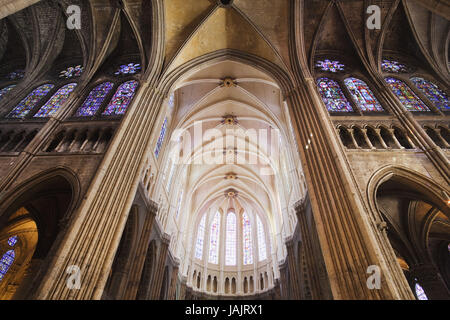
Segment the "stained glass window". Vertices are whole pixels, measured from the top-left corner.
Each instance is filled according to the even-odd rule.
[[[321,70],[335,73],[338,71],[343,71],[345,65],[340,63],[339,61],[333,61],[326,59],[326,60],[320,61],[315,65],[320,68],[321,68]]]
[[[242,218],[243,224],[243,260],[244,265],[248,265],[253,264],[253,256],[252,239],[252,235],[251,237],[252,231],[250,221],[250,220],[246,212],[245,211]]]
[[[258,215],[257,218],[257,235],[258,241],[259,257],[259,261],[262,261],[267,259],[267,253],[265,236],[264,227]]]
[[[76,87],[78,83],[71,83],[64,86],[58,90],[34,116],[35,117],[49,117],[55,113],[67,100],[70,94]]]
[[[420,300],[428,300],[428,298],[425,293],[422,287],[417,283],[415,285],[415,289],[416,295],[419,301]]]
[[[135,92],[138,86],[138,82],[133,80],[134,81],[129,81],[124,83],[120,85],[104,112],[101,114],[106,115],[121,115],[125,113],[129,104],[130,104],[135,94]]]
[[[226,236],[226,255],[225,262],[227,266],[232,266],[236,265],[236,239],[237,235],[236,222],[236,217],[235,213],[231,212],[229,212],[227,217]]]
[[[424,79],[419,77],[412,77],[411,80],[419,90],[420,89],[423,93],[435,106],[443,111],[450,111],[450,106],[449,101],[447,95],[443,91],[439,89],[439,87],[430,81]]]
[[[361,80],[354,78],[348,78],[343,81],[351,94],[354,101],[361,110],[365,112],[384,111],[383,109],[374,95],[365,82]]]
[[[12,85],[8,86],[4,88],[0,89],[0,102],[2,98],[2,97],[7,93],[13,89],[16,85]]]
[[[44,97],[54,88],[54,84],[47,84],[40,86],[34,90],[25,98],[8,114],[7,118],[23,118],[38,104],[40,100]]]
[[[174,107],[175,97],[173,92],[172,92],[169,97],[168,104],[169,108],[172,109]]]
[[[179,214],[181,207],[182,202],[184,193],[184,190],[182,190],[181,193],[180,198],[179,196],[178,202],[176,214],[176,219],[178,219]]]
[[[12,236],[14,237],[10,237],[7,242],[9,246],[13,247],[17,242],[18,238],[17,236]]]
[[[217,211],[212,222],[210,232],[210,236],[209,257],[209,263],[216,264],[218,264],[219,251],[220,223],[220,213],[218,212]]]
[[[386,82],[390,85],[391,89],[408,111],[416,112],[419,111],[431,111],[414,93],[403,81],[393,78],[386,78]]]
[[[2,257],[0,261],[0,281],[2,280],[13,263],[15,258],[15,254],[14,250],[8,250]],[[14,236],[9,238],[7,242],[9,246],[14,247],[18,240],[18,236]]]
[[[6,79],[13,81],[14,80],[19,80],[23,78],[25,74],[25,71],[21,69],[18,69],[10,73],[6,76]]]
[[[383,60],[381,65],[382,67],[382,71],[384,72],[391,73],[395,73],[406,72],[407,70],[405,65],[400,63],[396,61],[386,60],[387,59]]]
[[[167,127],[167,123],[168,121],[167,116],[164,120],[160,133],[155,149],[154,153],[156,158],[158,158],[160,152],[163,144]]]
[[[141,68],[140,64],[130,63],[129,64],[123,65],[121,65],[115,73],[115,75],[129,75],[137,73]]]
[[[113,83],[109,82],[106,82],[101,84],[96,87],[91,91],[81,107],[77,110],[76,116],[93,116],[98,110],[106,97],[113,87]]]
[[[15,254],[14,250],[9,250],[3,255],[0,261],[0,281],[2,280],[13,263],[15,258]]]
[[[68,79],[81,76],[82,73],[84,69],[81,65],[78,65],[74,67],[69,67],[66,69],[61,71],[59,77],[62,78]]]
[[[206,220],[206,213],[202,218],[198,229],[196,245],[195,251],[195,255],[196,259],[202,260],[203,255],[204,239],[205,230]]]
[[[337,82],[331,79],[327,78],[321,78],[317,80],[318,89],[323,101],[325,104],[329,112],[352,112],[353,110],[350,103],[345,96],[342,90]]]

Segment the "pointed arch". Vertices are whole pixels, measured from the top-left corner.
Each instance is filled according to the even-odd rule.
[[[210,230],[209,251],[209,258],[208,262],[214,264],[218,264],[219,262],[219,257],[220,239],[221,215],[219,211],[217,211],[215,215],[211,224]]]
[[[112,82],[105,82],[98,85],[93,89],[91,91],[88,96],[83,103],[81,107],[77,111],[75,116],[80,117],[92,116],[96,114],[106,97],[112,89],[114,85]]]
[[[415,112],[427,112],[431,111],[415,93],[402,81],[396,78],[388,77],[385,79],[392,91],[397,97],[403,105],[408,111]]]
[[[197,238],[195,250],[195,258],[201,260],[202,260],[203,256],[204,244],[205,228],[206,224],[206,214],[204,214],[200,222],[199,227],[197,233]]]
[[[56,113],[59,109],[68,99],[70,94],[76,89],[77,83],[70,83],[65,85],[61,88],[47,101],[45,105],[41,107],[39,111],[33,117],[49,117]]]
[[[318,89],[323,101],[329,112],[353,112],[353,109],[350,103],[345,96],[342,90],[337,81],[324,77],[317,80],[317,85]]]
[[[120,85],[113,97],[106,108],[102,115],[110,116],[115,115],[124,115],[129,105],[133,99],[139,84],[136,80],[132,80],[124,83]]]
[[[226,233],[226,251],[225,264],[228,266],[235,266],[237,262],[236,256],[237,234],[236,214],[233,212],[229,212],[227,216]]]
[[[39,102],[54,88],[55,84],[45,84],[40,86],[35,89],[30,93],[15,107],[13,109],[7,116],[7,118],[24,118],[30,113],[32,109],[36,107]]]
[[[244,211],[242,218],[243,241],[243,264],[245,265],[249,265],[253,264],[253,252],[252,233],[252,229],[250,220],[248,214]]]
[[[350,92],[355,103],[361,111],[366,112],[383,112],[384,110],[371,90],[365,82],[359,79],[351,77],[344,80],[344,82],[349,91]]]
[[[257,233],[259,257],[259,261],[263,261],[267,259],[267,255],[266,240],[264,228],[263,224],[258,214],[257,216]]]

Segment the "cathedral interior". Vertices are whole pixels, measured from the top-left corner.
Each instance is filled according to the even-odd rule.
[[[450,299],[450,100],[450,2],[446,0],[0,0],[0,300],[446,300]]]

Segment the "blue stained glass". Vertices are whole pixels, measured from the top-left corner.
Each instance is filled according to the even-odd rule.
[[[13,263],[15,258],[15,254],[14,250],[9,250],[3,255],[0,261],[0,281],[3,279],[6,274]]]
[[[343,71],[345,66],[346,65],[342,64],[338,61],[333,61],[326,59],[327,60],[320,61],[315,65],[320,68],[321,68],[321,70],[335,73],[338,71]]]
[[[220,226],[220,213],[216,211],[213,221],[211,225],[210,236],[209,258],[209,263],[216,264],[218,264],[219,250],[219,246]]]
[[[236,265],[236,240],[237,236],[236,219],[236,215],[232,212],[230,212],[227,217],[226,236],[226,255],[225,262],[227,266],[232,266]]]
[[[141,68],[140,64],[130,63],[126,65],[121,65],[117,71],[116,70],[115,75],[125,75],[134,74],[138,72]]]
[[[252,231],[251,227],[250,220],[246,212],[244,212],[242,220],[243,226],[243,260],[244,265],[248,265],[253,264],[253,256],[252,239],[251,235]]]
[[[350,103],[345,96],[342,90],[337,82],[331,79],[327,78],[319,78],[317,82],[318,89],[323,101],[330,112],[353,112],[353,110]]]
[[[35,117],[49,117],[55,113],[67,100],[70,94],[76,87],[78,83],[71,83],[64,86],[58,90],[34,116]]]
[[[391,73],[395,73],[406,72],[407,70],[405,65],[400,63],[396,61],[386,60],[387,59],[383,60],[381,65],[382,67],[382,71],[384,72]]]
[[[423,93],[435,106],[443,111],[449,111],[450,107],[447,95],[443,91],[439,89],[439,87],[430,81],[424,79],[419,77],[414,77],[410,79],[420,91],[421,90]]]
[[[10,73],[6,76],[6,79],[13,81],[14,80],[19,80],[23,78],[25,74],[25,71],[21,69],[18,69]]]
[[[18,238],[17,236],[12,236],[14,237],[10,237],[7,242],[9,246],[13,247],[17,242]]]
[[[431,111],[414,93],[403,81],[393,78],[386,78],[386,82],[390,85],[392,91],[398,98],[408,111],[418,112]]]
[[[8,114],[7,118],[24,118],[39,102],[42,98],[48,94],[50,90],[54,88],[54,84],[46,84],[39,87],[34,90],[25,98]]]
[[[418,283],[416,283],[415,288],[416,295],[418,299],[419,300],[428,300],[428,298],[423,289]]]
[[[344,81],[353,98],[355,102],[361,110],[365,112],[384,111],[376,98],[372,92],[368,87],[366,83],[361,80],[354,78],[348,78],[344,80]]]
[[[81,107],[77,110],[76,116],[93,116],[98,110],[106,97],[113,87],[113,82],[106,82],[101,84],[96,87],[91,91]]]
[[[110,102],[102,114],[105,115],[122,115],[125,113],[135,94],[135,92],[138,86],[138,81],[129,81],[120,85]]]
[[[71,79],[69,78],[77,77],[81,75],[84,69],[81,65],[78,65],[74,67],[69,67],[66,69],[60,72],[60,78]]]
[[[204,239],[206,220],[206,214],[204,214],[199,225],[195,250],[195,255],[196,259],[202,260],[203,256]]]
[[[13,89],[16,85],[12,85],[8,86],[4,88],[0,89],[0,102],[2,98],[7,93]]]
[[[163,144],[167,127],[167,123],[168,121],[167,116],[165,119],[162,127],[160,133],[155,149],[154,154],[155,152],[155,157],[158,158],[160,152]]]

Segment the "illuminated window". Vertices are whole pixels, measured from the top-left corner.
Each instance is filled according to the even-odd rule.
[[[397,96],[400,101],[408,111],[417,112],[431,111],[414,93],[403,81],[393,78],[386,78],[386,82],[390,85],[392,92]]]
[[[329,112],[353,112],[353,110],[350,103],[345,96],[342,90],[337,82],[331,79],[327,78],[321,78],[317,80],[317,84],[321,97]]]
[[[365,112],[384,111],[383,109],[374,95],[365,82],[361,80],[354,78],[348,78],[343,81],[351,94],[354,101],[361,110]]]
[[[216,264],[218,264],[219,251],[220,224],[220,213],[216,211],[213,221],[211,225],[210,233],[210,237],[209,258],[209,263]]]
[[[13,263],[15,258],[15,251],[13,250],[8,250],[2,257],[0,261],[0,281],[2,281],[9,269]],[[7,243],[10,247],[14,247],[17,242],[18,238],[17,236],[13,236],[8,239]]]
[[[140,72],[141,68],[140,64],[130,63],[129,64],[123,65],[121,65],[115,73],[115,75],[129,75],[136,74],[139,70]]]
[[[396,73],[405,72],[407,71],[406,66],[396,61],[386,60],[387,59],[383,60],[381,65],[382,67],[382,71],[388,73]]]
[[[59,77],[62,78],[68,79],[81,76],[82,73],[84,69],[81,65],[78,65],[74,67],[69,67],[66,69],[61,71]]]
[[[76,114],[77,117],[84,116],[93,116],[98,110],[102,104],[104,100],[113,87],[114,84],[111,82],[106,82],[99,85],[92,90],[82,105],[78,110]]]
[[[8,86],[4,88],[0,89],[0,102],[2,98],[5,95],[15,87],[17,85],[12,85]]]
[[[226,236],[226,257],[225,261],[227,266],[232,266],[236,265],[236,239],[237,235],[236,222],[236,215],[232,212],[230,212],[227,217]]]
[[[18,69],[10,73],[6,76],[6,79],[13,81],[14,80],[19,80],[23,78],[25,74],[25,71],[21,69]]]
[[[34,116],[35,117],[49,117],[58,111],[61,106],[66,102],[69,97],[70,93],[76,88],[77,84],[75,83],[71,83],[64,86],[58,90]]]
[[[138,81],[129,81],[120,85],[102,115],[124,115],[135,94],[136,90],[138,86]]]
[[[449,111],[450,107],[447,95],[436,85],[430,81],[424,79],[419,77],[412,77],[411,80],[417,88],[423,92],[423,93],[435,106],[443,111]]]
[[[243,261],[244,265],[248,265],[253,264],[252,235],[251,237],[252,231],[250,221],[250,220],[246,212],[245,211],[242,218],[243,228]]]
[[[267,259],[267,256],[265,234],[263,225],[258,215],[257,217],[257,233],[258,241],[259,257],[259,261],[262,261]]]
[[[167,127],[167,123],[168,121],[167,117],[166,117],[162,126],[158,140],[156,145],[154,153],[156,158],[158,158],[160,152],[163,145],[164,140]]]
[[[344,69],[344,64],[342,64],[338,61],[333,61],[326,59],[327,60],[320,61],[315,65],[320,68],[322,71],[326,71],[335,73],[338,71],[343,71]]]
[[[415,285],[415,289],[416,295],[418,300],[428,300],[428,298],[425,293],[425,292],[421,286],[420,287],[419,283],[416,283]]]
[[[196,259],[202,260],[203,255],[204,239],[205,230],[206,220],[206,214],[202,217],[198,230],[196,245],[195,254]]]
[[[46,84],[40,86],[34,90],[25,98],[8,114],[7,118],[23,118],[28,115],[29,112],[34,108],[35,108],[42,98],[46,96],[55,86],[52,84]]]

